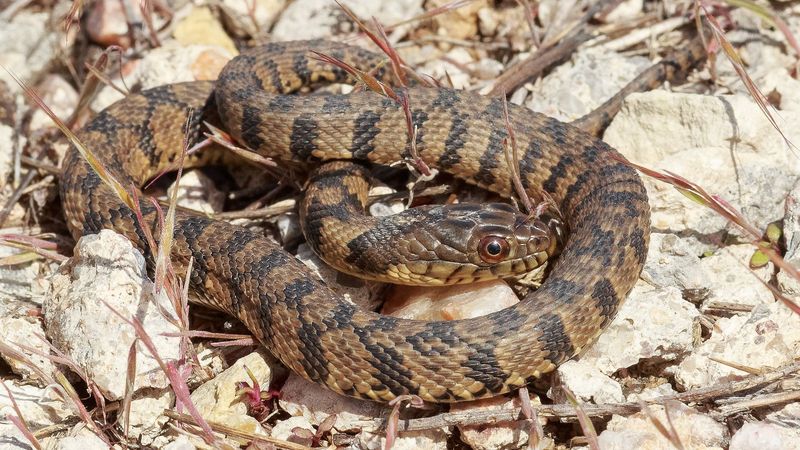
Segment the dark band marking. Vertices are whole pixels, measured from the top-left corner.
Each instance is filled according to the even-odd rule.
[[[361,113],[355,120],[353,132],[353,138],[350,150],[354,157],[360,159],[367,159],[368,154],[374,151],[373,139],[381,132],[377,125],[380,121],[381,116],[370,109]]]
[[[319,136],[318,122],[314,119],[312,114],[305,113],[296,117],[293,122],[292,131],[290,138],[290,152],[301,160],[309,159],[313,151],[317,149],[315,141]]]
[[[440,157],[438,162],[441,169],[446,170],[459,163],[461,159],[460,151],[464,146],[466,142],[466,136],[468,129],[468,114],[453,113],[451,121],[451,126],[444,144],[444,150]]]
[[[262,113],[258,107],[249,105],[244,105],[242,111],[242,119],[240,131],[241,139],[250,149],[261,149],[265,141],[260,135],[260,130]]]
[[[574,346],[567,332],[564,323],[559,315],[548,313],[541,316],[538,327],[542,327],[542,336],[538,339],[539,345],[542,349],[548,353],[548,359],[553,363],[557,365],[562,363],[574,354],[575,350]]]
[[[604,323],[613,315],[620,303],[620,299],[619,299],[612,283],[608,278],[603,278],[603,279],[595,283],[591,297],[594,301],[595,305],[598,309],[601,316],[605,318]]]

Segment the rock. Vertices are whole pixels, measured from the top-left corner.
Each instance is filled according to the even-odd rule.
[[[676,381],[686,390],[739,378],[746,373],[732,367],[712,361],[710,357],[757,370],[764,368],[777,367],[790,363],[800,350],[800,316],[779,302],[756,305],[749,315],[720,318],[716,323],[710,338],[696,349],[679,364],[675,376]]]
[[[793,402],[795,403],[790,403],[781,409],[767,415],[767,419],[771,422],[785,428],[790,428],[796,431],[800,430],[800,402]]]
[[[284,420],[278,421],[273,428],[271,432],[271,437],[292,442],[292,438],[295,434],[294,430],[298,428],[309,431],[313,434],[317,431],[314,426],[310,423],[306,417],[302,416],[295,416]]]
[[[11,380],[2,381],[6,389],[0,389],[0,410],[5,414],[16,415],[6,388],[9,390],[30,429],[34,431],[63,422],[68,419],[73,417],[72,409],[64,403],[53,388],[41,388]]]
[[[164,293],[154,294],[154,287],[147,277],[144,258],[125,237],[104,229],[99,234],[85,236],[79,240],[74,257],[62,266],[60,272],[53,277],[51,288],[43,304],[47,333],[54,345],[74,360],[99,387],[102,393],[110,400],[120,400],[124,394],[128,352],[137,335],[132,327],[112,312],[111,307],[126,318],[137,317],[154,343],[162,360],[179,359],[179,338],[163,336],[164,333],[179,333],[179,329],[162,314],[173,307]],[[137,373],[134,388],[167,388],[168,382],[155,359],[145,350],[140,350],[137,359]],[[108,339],[108,330],[115,330],[115,339]]]
[[[608,424],[606,430],[599,435],[600,448],[604,450],[626,450],[634,448],[642,450],[674,450],[674,446],[656,427],[646,413],[640,412],[626,418],[621,416],[614,415]],[[707,449],[721,449],[727,444],[727,429],[709,417],[679,403],[669,402],[669,417],[684,448],[696,450]],[[665,427],[669,427],[663,406],[651,406],[650,410],[653,416]]]
[[[146,89],[167,84],[189,81],[208,80],[215,80],[223,67],[233,56],[229,51],[219,46],[199,45],[181,46],[174,42],[167,42],[162,46],[148,52],[142,59],[131,63],[124,68],[125,81],[128,86],[136,85],[142,89]],[[91,106],[94,111],[99,111],[125,96],[112,88],[107,86],[101,89]],[[121,85],[119,78],[113,78],[114,83]]]
[[[604,20],[608,23],[625,23],[633,20],[642,14],[644,5],[643,4],[643,0],[627,0],[620,2],[620,4],[613,8],[611,12],[605,16]]]
[[[387,298],[381,313],[402,318],[411,318],[419,320],[456,320],[480,316],[508,307],[519,302],[518,298],[511,288],[502,280],[494,280],[479,283],[438,287],[406,286],[394,286]]]
[[[194,45],[202,45],[215,46],[223,48],[232,55],[238,54],[238,50],[232,40],[227,35],[219,22],[214,16],[209,7],[196,7],[191,10],[188,16],[176,24],[173,34],[178,43],[185,46]]]
[[[604,139],[633,162],[652,168],[671,171],[698,183],[709,193],[717,194],[735,206],[759,229],[764,229],[768,223],[783,215],[783,200],[800,173],[798,160],[751,99],[741,96],[711,96],[653,91],[628,96],[621,110],[605,133]],[[672,186],[644,177],[653,213],[651,221],[653,229],[675,233],[683,232],[710,235],[723,231],[738,233],[724,218],[681,195]],[[784,110],[776,119],[793,142],[800,142],[800,114]]]
[[[458,425],[462,441],[471,448],[477,450],[524,448],[528,441],[531,424],[524,420],[501,422],[483,425]],[[450,411],[454,412],[468,410],[508,410],[518,406],[519,402],[517,397],[511,398],[501,396],[487,399],[453,404]],[[530,398],[533,406],[542,404],[538,397],[534,395]],[[541,425],[546,425],[547,421],[545,418],[539,418]]]
[[[13,172],[14,158],[16,143],[14,127],[4,124],[0,124],[0,186],[7,186],[8,193],[0,190],[0,198],[5,199],[10,195],[11,187],[6,184],[10,179]]]
[[[485,0],[474,1],[433,17],[433,20],[436,26],[438,34],[457,39],[467,39],[472,38],[478,33],[478,11],[487,6],[488,2]],[[451,0],[434,0],[428,2],[427,7],[430,9],[452,5]]]
[[[265,31],[270,29],[281,12],[286,6],[287,0],[256,0],[249,2],[244,2],[237,0],[222,0],[220,6],[227,29],[235,36],[241,38],[250,37],[254,37]]]
[[[786,69],[774,70],[767,72],[759,84],[759,87],[765,95],[778,94],[780,98],[780,102],[777,106],[780,110],[793,111],[800,111],[800,81],[792,77]]]
[[[241,358],[213,379],[201,385],[191,395],[191,399],[203,417],[209,420],[224,424],[235,429],[246,433],[267,434],[257,419],[248,415],[247,399],[239,393],[239,383],[247,383],[248,386],[253,387],[253,383],[248,373],[247,369],[254,375],[259,384],[261,391],[269,390],[272,372],[263,356],[254,352]]]
[[[626,402],[652,401],[661,397],[677,394],[670,383],[664,383],[657,386],[645,388],[641,392],[629,394],[626,398]]]
[[[800,431],[796,428],[793,429],[766,422],[747,422],[731,437],[729,450],[781,450],[793,448],[800,442]]]
[[[130,47],[131,43],[126,15],[122,0],[99,0],[92,5],[86,12],[86,31],[90,38],[95,42],[103,46],[117,45],[126,48]],[[138,15],[138,11],[134,11],[131,7],[131,11]]]
[[[33,380],[41,384],[47,384],[47,378],[54,376],[55,367],[50,360],[40,354],[50,354],[50,348],[47,342],[38,336],[44,336],[45,332],[41,322],[38,318],[29,316],[11,316],[1,315],[0,320],[0,340],[26,356],[28,360],[39,370],[34,370],[28,363],[14,359],[10,355],[0,354],[5,361],[11,368],[13,372],[21,376],[26,380]],[[35,350],[35,352],[19,347],[20,343]],[[39,371],[43,372],[46,378],[42,379],[39,375]]]
[[[708,285],[710,281],[710,275],[701,264],[700,253],[689,241],[673,234],[651,233],[649,250],[644,269],[641,276],[643,280],[659,288],[674,286],[680,289],[684,299],[694,302],[700,302],[708,296],[710,289]]]
[[[33,287],[42,272],[46,266],[39,260],[11,265],[0,266],[0,312],[7,314],[18,312],[24,314],[26,309],[31,308],[38,307],[38,305],[30,301],[34,299]],[[21,251],[4,245],[0,245],[0,258],[5,258],[16,254],[23,253]]]
[[[34,450],[34,448],[22,432],[12,423],[4,423],[0,422],[0,442],[0,450]]]
[[[366,424],[371,424],[373,419],[384,416],[386,407],[382,404],[354,399],[337,394],[315,383],[310,382],[293,373],[289,375],[281,391],[281,396],[279,400],[280,407],[292,416],[301,416],[314,426],[319,426],[330,414],[336,414],[337,418],[334,427],[338,432],[345,432],[358,431],[364,429]]]
[[[93,432],[88,429],[83,424],[79,424],[69,433],[74,435],[57,438],[55,444],[52,448],[56,450],[108,450],[109,446],[99,437]],[[79,431],[75,431],[77,427]]]
[[[590,348],[581,356],[581,360],[603,373],[609,375],[622,368],[626,368],[644,362],[658,363],[678,360],[691,351],[695,342],[699,335],[699,313],[690,303],[683,300],[680,291],[674,287],[655,289],[639,282],[635,287],[608,328]]]
[[[176,439],[162,446],[162,450],[195,450],[197,447],[185,436],[178,436]]]
[[[42,82],[38,84],[37,89],[43,101],[61,120],[66,121],[76,108],[79,96],[75,88],[71,85],[63,78],[57,75],[47,75]],[[38,108],[33,111],[28,128],[32,133],[38,130],[57,127],[52,120],[43,110]]]
[[[786,253],[783,255],[785,260],[796,267],[800,264],[800,181],[798,181],[786,197],[785,204],[785,213],[783,223],[783,235],[786,246]],[[800,296],[800,281],[784,270],[780,270],[776,276],[779,288],[786,295],[793,298]]]
[[[418,72],[426,74],[438,80],[449,80],[455,89],[463,89],[471,86],[473,78],[471,74],[465,69],[475,62],[471,53],[462,47],[456,47],[449,51],[444,57],[432,59],[419,67]]]
[[[352,22],[336,3],[325,0],[296,0],[288,5],[276,23],[272,31],[272,41],[285,41],[326,37],[333,35],[349,33],[356,30],[356,26]],[[385,26],[394,24],[422,13],[423,0],[403,0],[388,2],[369,2],[354,0],[347,0],[341,2],[349,8],[360,18],[366,21],[374,17]]]
[[[180,356],[180,338],[163,336],[167,333],[180,333],[176,318],[165,317],[174,308],[163,290],[160,294],[154,294],[154,285],[147,277],[144,258],[125,237],[104,229],[98,234],[81,237],[76,247],[75,256],[65,263],[52,279],[50,289],[43,304],[47,335],[53,345],[75,362],[97,385],[103,395],[109,400],[119,400],[124,396],[127,374],[128,356],[132,344],[138,339],[134,328],[111,311],[111,307],[127,319],[136,317],[152,340],[157,352],[162,360],[177,360]],[[141,405],[154,404],[159,405],[158,412],[172,403],[172,393],[166,376],[155,359],[143,345],[137,345],[137,359],[133,399],[138,400],[149,398],[151,402],[141,400]],[[130,430],[151,433],[163,423],[157,414],[131,415]],[[114,339],[109,339],[109,330],[114,330]],[[134,422],[139,417],[143,422]]]
[[[563,385],[569,388],[572,393],[574,393],[581,403],[590,402],[597,404],[608,403],[621,403],[625,401],[621,385],[615,380],[609,377],[590,364],[583,360],[571,360],[560,366],[557,370],[558,377]],[[552,393],[548,393],[548,397],[553,397]]]
[[[63,46],[69,47],[73,39],[64,35],[60,25],[51,21],[49,12],[35,12],[21,11],[9,20],[0,18],[0,65],[8,70],[0,70],[0,81],[4,81],[12,93],[21,93],[22,89],[8,72],[11,72],[24,81],[29,82],[33,80],[47,68]]]
[[[381,291],[384,286],[379,283],[367,281],[337,271],[326,264],[304,243],[298,246],[296,257],[319,276],[332,290],[342,297],[364,309],[374,310],[379,304],[375,294]]]
[[[758,281],[759,277],[764,283],[769,283],[774,269],[771,263],[759,269],[750,269],[748,265],[749,260],[755,250],[754,246],[747,244],[726,246],[715,253],[702,259],[700,265],[704,273],[708,275],[707,285],[711,288],[711,292],[705,304],[716,302],[750,306],[772,303],[775,301],[772,293],[766,285]]]
[[[446,450],[448,434],[446,430],[442,429],[433,429],[431,430],[426,430],[406,432],[401,433],[394,442],[391,450],[415,450],[419,449],[442,450]],[[359,448],[370,450],[378,450],[386,448],[386,441],[384,431],[379,434],[368,432],[363,432],[358,435]]]
[[[531,100],[526,104],[529,108],[567,122],[574,120],[590,112],[618,92],[640,72],[646,69],[652,63],[645,57],[626,57],[619,54],[598,48],[591,48],[584,51],[577,52],[570,63],[557,66],[554,70],[534,86]]]
[[[173,391],[169,389],[141,389],[131,401],[128,430],[130,436],[138,438],[140,443],[145,446],[151,445],[156,437],[160,435],[162,431],[162,427],[168,422],[168,418],[162,414],[163,411],[172,407],[175,399]],[[124,421],[122,425],[124,428]]]
[[[212,214],[223,210],[225,199],[225,194],[217,189],[213,181],[199,170],[191,170],[182,176],[179,183],[173,183],[168,190],[168,198],[172,198],[174,189],[178,188],[177,199],[178,205],[206,214]]]

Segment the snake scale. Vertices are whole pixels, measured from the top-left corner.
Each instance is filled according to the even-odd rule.
[[[290,254],[258,232],[178,210],[171,257],[177,273],[184,273],[192,258],[191,287],[198,302],[234,315],[290,369],[341,394],[384,402],[403,394],[415,394],[430,402],[452,402],[492,396],[517,388],[551,370],[590,345],[612,318],[640,275],[648,248],[649,208],[644,187],[636,172],[619,161],[617,151],[576,128],[522,107],[508,105],[509,120],[520,152],[519,165],[523,187],[532,192],[543,190],[553,196],[569,231],[563,250],[542,286],[515,306],[478,318],[448,322],[403,320],[360,309],[336,295]],[[345,159],[388,165],[410,155],[405,113],[395,101],[373,92],[320,96],[284,95],[314,81],[345,79],[346,73],[309,57],[310,48],[359,66],[374,61],[377,56],[365,50],[322,41],[269,44],[245,51],[227,65],[216,82],[193,82],[162,86],[131,95],[100,112],[78,135],[122,186],[139,186],[179,157],[185,135],[196,134],[209,105],[215,103],[220,117],[236,140],[263,155],[294,164],[313,164],[322,160]],[[502,144],[508,133],[504,115],[504,100],[450,89],[413,87],[396,91],[409,101],[419,155],[429,165],[467,182],[508,197],[512,186]],[[128,237],[152,264],[153,256],[134,214],[73,149],[66,156],[61,184],[62,201],[70,230],[76,237],[110,227]],[[157,212],[149,201],[139,201],[144,220],[158,232]]]

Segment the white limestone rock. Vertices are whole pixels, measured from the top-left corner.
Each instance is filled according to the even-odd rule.
[[[701,265],[700,250],[687,239],[683,239],[673,234],[651,233],[649,250],[641,278],[650,284],[660,288],[672,286],[679,288],[684,298],[693,302],[698,302],[706,298],[709,294],[709,272]]]
[[[654,289],[640,282],[634,288],[615,318],[593,346],[586,351],[581,360],[605,374],[610,375],[619,369],[629,367],[642,362],[652,361],[657,363],[678,360],[692,351],[695,342],[699,335],[699,313],[692,304],[682,299],[680,289],[673,287]]]
[[[769,283],[774,269],[771,263],[761,268],[755,269],[750,269],[748,263],[756,248],[749,244],[725,246],[713,254],[702,259],[700,265],[704,273],[708,275],[706,282],[711,291],[705,303],[718,302],[749,306],[772,303],[775,301],[772,292],[763,283]]]
[[[261,391],[268,390],[271,382],[272,371],[265,359],[261,354],[254,352],[241,358],[214,378],[201,385],[191,395],[191,399],[203,417],[209,420],[223,424],[246,433],[267,434],[256,418],[248,415],[247,398],[239,394],[239,383],[246,383],[249,387],[254,386],[247,372],[247,368],[253,374],[258,382]]]
[[[604,450],[628,450],[633,448],[643,450],[671,450],[676,447],[659,431],[645,412],[640,412],[628,417],[613,416],[606,429],[598,436],[600,447]],[[680,438],[684,448],[696,450],[721,450],[727,444],[728,434],[726,427],[709,417],[679,403],[668,402],[671,422]],[[669,427],[663,406],[650,406],[651,414],[665,427]]]
[[[125,237],[104,229],[99,234],[85,236],[79,240],[74,256],[54,275],[43,305],[47,336],[53,344],[75,362],[97,385],[103,395],[110,401],[120,400],[125,392],[129,351],[137,336],[133,327],[114,313],[111,307],[128,320],[137,318],[152,341],[161,359],[165,361],[176,360],[180,357],[180,338],[164,336],[168,333],[180,333],[171,304],[164,291],[156,295],[153,283],[148,279],[143,256]],[[129,426],[133,436],[141,432],[153,437],[164,421],[157,413],[172,404],[173,395],[167,378],[157,361],[140,342],[137,346],[137,359],[133,398],[137,405],[159,405],[155,413],[132,414]]]
[[[183,174],[179,182],[173,183],[168,190],[168,198],[172,198],[174,190],[178,188],[177,197],[178,205],[206,214],[211,214],[222,211],[225,200],[225,194],[217,189],[213,181],[199,170],[192,170]]]
[[[758,305],[747,315],[718,319],[711,336],[680,363],[675,374],[676,381],[686,390],[692,389],[739,378],[747,374],[728,365],[712,361],[711,357],[757,370],[767,368],[774,368],[790,363],[800,351],[800,316],[779,302]]]
[[[593,110],[618,92],[623,87],[651,64],[647,57],[628,57],[600,48],[591,48],[576,53],[571,62],[557,66],[554,70],[534,86],[533,93],[527,105],[531,109],[567,122],[574,120]]]
[[[710,193],[719,195],[738,208],[759,230],[783,214],[783,200],[800,174],[800,161],[750,98],[742,96],[712,96],[652,91],[628,96],[621,110],[605,133],[604,139],[635,163],[659,170],[668,170],[697,183]],[[711,235],[726,230],[739,234],[738,229],[730,227],[724,218],[680,194],[672,186],[644,177],[652,210],[652,228],[657,231],[674,233],[683,232]],[[800,142],[800,114],[784,110],[776,120],[792,142]]]
[[[625,401],[621,386],[617,381],[602,373],[595,367],[584,360],[570,360],[560,366],[557,370],[558,377],[562,384],[570,389],[581,402],[591,402],[596,404],[609,403],[621,403]],[[553,396],[549,392],[548,396]]]
[[[285,41],[317,38],[356,31],[350,19],[336,3],[325,0],[295,0],[281,14],[274,26],[271,37],[275,41]],[[385,25],[390,25],[415,16],[422,12],[422,0],[406,0],[387,2],[367,2],[356,0],[347,0],[341,2],[353,11],[360,19],[369,20],[374,17]]]

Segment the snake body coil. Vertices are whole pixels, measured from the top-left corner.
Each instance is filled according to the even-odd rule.
[[[542,188],[554,198],[570,232],[561,255],[543,285],[516,305],[480,318],[447,322],[429,322],[398,319],[361,310],[337,296],[291,255],[258,233],[223,222],[181,212],[176,217],[172,262],[181,274],[192,257],[191,286],[199,302],[225,311],[238,318],[290,369],[341,394],[386,402],[401,394],[416,394],[431,402],[450,402],[491,396],[522,386],[573,356],[593,341],[611,319],[639,276],[648,247],[649,208],[645,191],[637,174],[618,160],[614,149],[573,127],[521,107],[508,105],[509,117],[521,155],[519,164],[523,186],[532,192]],[[271,44],[245,52],[228,64],[216,84],[199,82],[163,86],[132,95],[104,110],[78,135],[122,186],[139,185],[175,160],[182,150],[184,135],[197,131],[208,96],[214,94],[219,113],[233,137],[264,156],[294,163],[313,163],[320,160],[352,159],[390,165],[410,154],[404,111],[395,101],[371,92],[326,96],[292,96],[284,93],[321,79],[342,80],[346,74],[309,58],[306,50],[315,49],[359,66],[376,58],[366,51],[320,41]],[[430,166],[507,197],[512,191],[502,143],[507,136],[503,99],[446,89],[415,88],[397,91],[409,101],[420,157]],[[65,158],[61,195],[69,226],[76,237],[109,227],[128,236],[152,264],[152,253],[133,213],[95,173],[74,149]],[[144,220],[157,230],[157,212],[149,202],[140,202]]]

